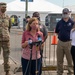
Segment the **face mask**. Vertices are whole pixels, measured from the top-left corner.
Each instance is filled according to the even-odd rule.
[[[5,13],[6,9],[1,9],[1,12],[4,13]]]
[[[38,29],[38,25],[33,25],[32,24],[31,29],[36,30]]]
[[[62,18],[69,18],[69,14],[64,14],[63,13]]]

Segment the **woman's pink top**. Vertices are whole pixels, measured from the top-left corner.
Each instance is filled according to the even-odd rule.
[[[42,32],[38,31],[35,35],[36,36],[32,36],[29,31],[24,31],[23,33],[22,40],[22,44],[26,41],[30,40],[28,39],[31,38],[33,42],[37,41],[38,37],[38,35],[40,35],[43,41],[43,36]],[[27,47],[23,48],[22,53],[22,57],[29,60],[30,58],[30,51],[31,53],[29,46],[30,45],[26,46]],[[37,46],[33,45],[32,50],[32,60],[35,60],[36,58],[36,47]],[[37,52],[37,59],[41,57],[40,52],[40,48]]]

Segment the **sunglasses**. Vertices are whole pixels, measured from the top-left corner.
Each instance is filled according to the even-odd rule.
[[[68,14],[68,12],[64,12],[63,14]]]

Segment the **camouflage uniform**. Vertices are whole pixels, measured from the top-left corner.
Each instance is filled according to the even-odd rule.
[[[2,47],[3,51],[3,55],[4,61],[4,70],[5,72],[10,70],[9,61],[10,47],[10,37],[9,33],[11,25],[10,23],[10,19],[6,14],[2,14],[2,16],[0,13],[0,51]],[[0,3],[0,8],[5,7],[6,9],[6,3]]]

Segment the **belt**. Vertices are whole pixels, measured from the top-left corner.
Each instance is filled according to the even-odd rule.
[[[63,42],[68,42],[72,40],[59,40]]]
[[[3,41],[0,40],[0,42],[9,42],[9,40],[5,41],[1,40]]]

